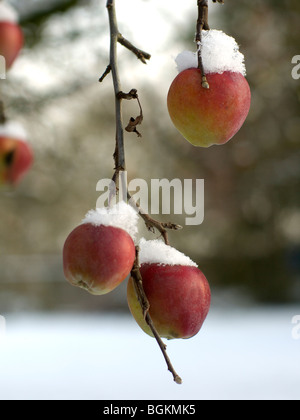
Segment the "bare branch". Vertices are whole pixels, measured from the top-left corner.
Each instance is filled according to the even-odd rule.
[[[167,347],[163,342],[157,331],[155,326],[151,318],[150,313],[150,305],[144,290],[142,277],[140,272],[139,253],[139,249],[140,248],[136,247],[136,257],[134,265],[131,274],[137,296],[142,309],[144,318],[147,324],[150,328],[161,350],[167,365],[168,369],[172,374],[175,382],[178,384],[182,384],[182,380],[175,370],[166,351]]]
[[[107,8],[109,16],[111,45],[110,46],[110,63],[100,80],[103,80],[110,71],[112,71],[115,96],[116,128],[116,145],[114,154],[115,170],[112,181],[114,186],[111,190],[109,200],[111,201],[118,188],[119,173],[125,169],[124,131],[122,117],[122,99],[137,99],[140,109],[140,114],[136,119],[132,118],[128,126],[126,127],[127,131],[134,131],[139,135],[135,127],[142,122],[143,116],[142,108],[137,94],[137,90],[133,89],[128,93],[124,93],[121,88],[118,70],[117,51],[117,43],[120,42],[136,54],[141,61],[147,58],[147,54],[137,49],[119,34],[115,9],[115,0],[107,0]],[[143,313],[144,317],[152,332],[163,354],[169,370],[171,371],[175,382],[181,385],[182,381],[175,371],[166,352],[166,348],[155,328],[149,314],[149,310],[150,306],[143,289],[143,285],[139,267],[138,248],[136,254],[136,260],[132,270],[132,274]],[[138,212],[144,220],[149,230],[157,229],[163,236],[167,245],[169,243],[166,229],[172,229],[177,230],[181,227],[168,223],[164,224],[156,221],[142,211],[132,199],[126,187],[126,197],[122,197],[123,200],[128,199],[130,204],[135,208],[139,208]]]
[[[117,60],[117,50],[118,34],[119,34],[116,15],[114,4],[114,0],[107,0],[107,7],[109,16],[110,32],[111,37],[110,50],[110,69],[112,73],[113,77],[113,81],[115,94],[115,103],[116,125],[116,146],[114,154],[115,163],[115,167],[121,170],[125,170],[125,158],[124,139],[124,135],[122,113],[121,100],[118,96],[118,93],[122,90],[118,71]]]
[[[106,69],[102,76],[99,78],[99,81],[100,83],[103,82],[103,81],[107,75],[111,72],[112,69],[110,64],[109,64]]]
[[[147,64],[147,61],[145,60],[150,60],[151,56],[150,54],[137,48],[126,39],[119,33],[118,38],[118,42],[123,46],[136,55],[139,60],[143,62],[141,63]]]

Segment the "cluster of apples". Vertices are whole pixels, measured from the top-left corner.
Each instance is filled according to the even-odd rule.
[[[0,126],[0,186],[15,185],[20,181],[31,167],[33,160],[33,153],[32,149],[28,143],[26,134],[20,124],[13,122],[6,122],[4,118],[0,118],[4,121]],[[10,69],[18,56],[23,46],[24,39],[22,30],[18,24],[17,14],[13,8],[4,2],[0,2],[0,55],[4,57],[6,65],[6,70]],[[4,112],[1,106],[1,113]]]
[[[73,285],[82,288],[95,295],[103,295],[113,290],[129,276],[133,267],[136,256],[137,212],[129,205],[123,202],[113,207],[93,210],[88,213],[80,225],[73,230],[65,241],[63,253],[63,266],[66,279]],[[140,252],[140,271],[142,276],[144,289],[150,304],[150,315],[160,336],[168,339],[177,338],[190,338],[198,333],[209,311],[211,295],[208,283],[204,275],[190,259],[175,249],[165,244],[161,241],[147,241],[143,239],[139,242]],[[153,335],[144,319],[132,278],[128,279],[127,298],[130,311],[140,327],[148,334]]]
[[[172,83],[168,95],[168,108],[170,116],[175,126],[185,138],[195,146],[208,147],[214,144],[225,144],[239,131],[249,113],[251,98],[250,88],[245,78],[244,56],[240,52],[235,40],[220,31],[203,31],[203,41],[197,46],[201,50],[202,66],[199,66],[199,53],[184,52],[176,58],[179,74]],[[144,290],[150,305],[150,315],[159,335],[168,339],[193,337],[199,332],[208,313],[211,300],[210,287],[204,275],[194,262],[177,250],[159,241],[147,241],[143,239],[139,242],[140,254],[140,272],[142,277]],[[137,232],[137,213],[128,205],[123,203],[121,208],[99,209],[89,212],[81,225],[72,231],[65,243],[63,254],[64,274],[71,284],[85,289],[93,294],[99,295],[107,293],[114,289],[130,275],[136,256],[135,236]],[[144,332],[152,336],[151,330],[144,318],[135,287],[133,278],[129,277],[127,292],[128,305],[133,316]],[[202,67],[205,72],[208,84],[203,85]]]
[[[244,56],[239,52],[239,48],[235,40],[221,31],[211,30],[203,32],[203,42],[198,46],[201,50],[202,61],[209,88],[202,87],[202,73],[198,65],[198,54],[186,51],[180,54],[176,60],[179,73],[171,85],[168,94],[167,102],[170,118],[177,129],[189,142],[198,147],[208,147],[227,143],[241,128],[250,110],[251,96],[250,88],[245,77],[246,71],[244,63]]]

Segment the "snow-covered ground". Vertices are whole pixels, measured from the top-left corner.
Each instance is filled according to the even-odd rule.
[[[177,340],[168,343],[168,352],[176,370],[184,378],[181,386],[174,383],[155,341],[141,331],[130,316],[96,315],[27,313],[6,315],[6,334],[0,333],[0,399],[44,399],[141,400],[261,399],[300,399],[300,348],[299,325],[291,323],[294,317],[300,314],[300,308],[292,307],[226,309],[218,308],[212,310],[200,334],[189,340]]]

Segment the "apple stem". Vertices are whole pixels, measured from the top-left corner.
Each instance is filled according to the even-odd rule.
[[[182,384],[182,380],[176,372],[166,351],[167,347],[162,340],[158,333],[149,313],[150,305],[144,290],[142,277],[140,272],[139,251],[139,247],[136,247],[136,257],[131,273],[136,293],[140,304],[142,309],[144,318],[147,324],[150,328],[160,348],[166,362],[169,371],[172,373],[174,381],[178,384]]]
[[[198,58],[198,68],[200,69],[202,76],[202,87],[209,90],[209,84],[208,84],[203,64],[202,55],[202,30],[210,30],[208,23],[208,0],[197,0],[198,12],[197,26],[196,35],[197,50]]]
[[[198,11],[198,15],[196,32],[196,36],[195,40],[197,44],[198,64],[198,68],[200,69],[202,76],[202,87],[209,90],[209,83],[208,83],[203,64],[202,55],[202,30],[210,30],[208,22],[208,0],[197,0]],[[224,0],[211,0],[215,3],[217,2],[224,5]]]

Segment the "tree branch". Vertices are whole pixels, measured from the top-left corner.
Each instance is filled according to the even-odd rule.
[[[106,69],[102,76],[99,78],[99,81],[100,83],[103,82],[103,81],[107,75],[111,72],[112,68],[111,70],[111,65],[109,64]]]
[[[137,48],[126,39],[119,33],[118,38],[118,42],[130,51],[137,56],[138,59],[142,61],[142,63],[147,64],[147,61],[145,60],[150,60],[151,56],[150,54]]]
[[[119,92],[121,92],[121,85],[118,71],[117,60],[117,45],[119,33],[117,22],[116,14],[114,4],[114,0],[107,0],[107,7],[109,16],[110,32],[110,37],[111,41],[110,46],[110,64],[109,66],[112,73],[115,95],[115,103],[116,125],[116,146],[114,155],[115,163],[115,167],[117,171],[125,171],[125,160],[124,137],[123,122],[122,113],[121,98],[118,97]],[[118,176],[116,180],[117,182]]]
[[[136,259],[133,267],[131,273],[138,299],[142,309],[144,318],[147,324],[150,328],[160,348],[166,362],[168,369],[172,374],[175,382],[178,384],[182,384],[182,380],[176,372],[166,351],[167,347],[163,342],[157,331],[151,318],[149,313],[150,305],[145,293],[143,286],[143,283],[139,267],[140,267],[139,258],[139,249],[140,248],[136,247]]]
[[[110,52],[110,63],[99,80],[101,83],[107,75],[112,72],[114,85],[115,97],[116,127],[116,146],[114,156],[115,164],[115,168],[118,173],[121,171],[125,170],[125,160],[124,135],[122,113],[122,107],[121,103],[124,98],[122,92],[117,63],[117,43],[120,43],[131,51],[144,63],[146,59],[150,59],[151,55],[137,48],[123,37],[119,32],[115,8],[115,0],[107,0],[107,6],[109,17],[111,39]],[[135,131],[139,134],[136,129],[136,125],[142,122],[142,114],[138,121],[134,120],[135,126],[128,124],[128,130]],[[119,178],[116,175],[116,180]],[[131,95],[130,99],[134,97]],[[138,92],[136,90],[132,90],[133,91]],[[135,98],[138,98],[136,94]]]
[[[136,125],[141,123],[143,116],[141,105],[137,94],[137,90],[133,89],[128,93],[124,93],[122,90],[118,72],[117,51],[117,43],[119,40],[119,33],[114,3],[114,0],[107,0],[107,7],[109,15],[111,38],[111,42],[110,63],[100,80],[102,81],[109,72],[112,72],[113,76],[115,96],[116,106],[116,148],[114,153],[115,167],[115,172],[113,176],[113,181],[118,188],[119,173],[125,170],[124,130],[123,128],[122,113],[122,100],[137,99],[140,107],[140,115],[133,121],[131,121],[127,127],[127,131],[134,131],[138,133],[136,129]],[[169,244],[167,229],[177,230],[181,229],[181,226],[170,223],[162,223],[155,220],[143,211],[137,204],[133,202],[132,198],[127,191],[127,198],[123,197],[124,201],[128,199],[132,206],[137,209],[140,215],[145,222],[147,228],[153,232],[155,228],[160,232],[166,244]]]
[[[119,173],[125,170],[124,130],[122,116],[122,99],[137,99],[140,107],[141,114],[139,119],[143,118],[141,105],[138,99],[137,92],[134,88],[127,94],[122,91],[118,70],[117,51],[117,43],[121,40],[123,44],[137,55],[142,60],[146,58],[145,53],[140,50],[136,49],[122,37],[120,39],[120,34],[118,28],[115,7],[115,0],[107,0],[107,8],[109,16],[110,32],[110,63],[100,80],[101,81],[112,71],[115,96],[116,130],[116,146],[114,154],[115,166],[115,171],[112,179],[114,187],[110,195],[110,200],[117,191],[119,182]],[[136,260],[132,270],[132,274],[143,313],[146,321],[151,329],[156,340],[163,354],[169,370],[172,372],[175,382],[181,385],[182,381],[175,371],[166,352],[166,348],[152,322],[149,312],[150,306],[144,291],[143,286],[142,279],[139,267],[138,248],[136,254]],[[148,229],[159,229],[168,245],[168,241],[166,228],[180,229],[179,225],[165,224],[157,222],[147,215],[139,207],[139,213],[144,220]],[[129,194],[127,186],[125,186],[126,196],[121,199],[125,201],[128,199],[133,207],[138,208],[137,204],[132,202],[133,200]],[[121,189],[124,193],[124,188]]]

